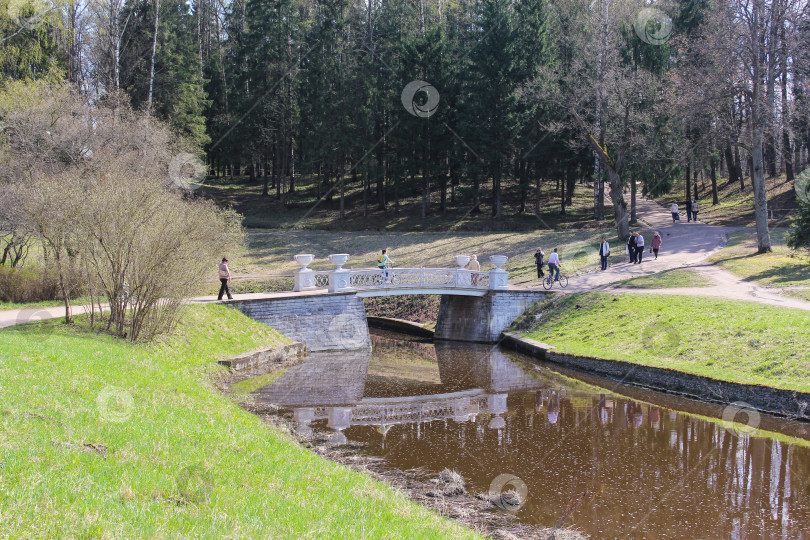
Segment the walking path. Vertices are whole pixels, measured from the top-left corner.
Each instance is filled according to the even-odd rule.
[[[596,271],[576,276],[569,281],[569,285],[563,292],[570,293],[596,291],[607,291],[625,294],[657,294],[714,297],[748,301],[783,307],[810,310],[810,302],[784,296],[777,288],[766,288],[744,280],[717,266],[707,262],[708,257],[724,247],[730,231],[745,229],[741,227],[710,226],[697,222],[688,223],[684,221],[673,224],[668,210],[651,200],[639,198],[637,202],[637,218],[645,225],[637,228],[645,231],[645,242],[648,247],[653,236],[646,231],[660,231],[663,241],[662,249],[656,261],[646,250],[642,264],[633,264],[628,261],[612,265],[605,271]],[[613,286],[618,282],[637,277],[645,276],[676,268],[689,268],[712,280],[716,284],[705,287],[638,289]],[[519,289],[540,290],[539,280],[524,284],[518,284]],[[614,251],[624,252],[624,245],[611,246]],[[563,253],[562,261],[564,266],[566,260]]]
[[[775,288],[767,288],[745,281],[713,264],[706,262],[709,256],[724,247],[729,231],[745,229],[738,227],[726,227],[684,222],[673,224],[668,210],[651,200],[639,198],[637,202],[637,219],[645,225],[639,228],[645,231],[656,230],[660,232],[663,240],[662,249],[657,261],[645,252],[643,263],[635,265],[627,262],[611,265],[608,270],[585,273],[572,278],[564,293],[606,291],[625,294],[644,294],[687,295],[705,297],[718,297],[736,300],[742,300],[783,307],[810,310],[810,302],[784,296]],[[715,282],[715,286],[682,288],[634,289],[613,286],[618,282],[636,277],[649,275],[672,269],[685,267],[693,269]],[[0,328],[37,320],[56,318],[64,315],[64,307],[53,307],[0,311]],[[323,294],[323,290],[311,292],[256,293],[235,295],[240,300],[313,294]],[[513,284],[512,288],[530,290],[542,290],[539,281],[535,281]],[[211,296],[188,298],[188,303],[208,303],[217,301]],[[73,306],[73,314],[78,315],[87,312],[83,305]],[[624,253],[624,244],[611,248]],[[652,234],[645,234],[646,245],[651,242]],[[565,265],[565,252],[561,260]]]

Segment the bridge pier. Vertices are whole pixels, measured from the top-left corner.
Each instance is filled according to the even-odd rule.
[[[468,296],[442,295],[435,335],[435,339],[487,343],[494,343],[498,341],[502,332],[530,306],[540,299],[544,293],[522,291],[491,291],[483,296]]]
[[[522,291],[496,290],[482,291],[475,296],[446,292],[442,290],[394,290],[296,295],[247,300],[235,300],[227,302],[249,317],[272,327],[294,341],[305,342],[308,351],[349,350],[369,349],[371,345],[363,300],[363,296],[377,295],[381,292],[387,295],[408,294],[442,294],[435,335],[435,339],[484,343],[494,343],[498,341],[502,332],[531,305],[542,297],[543,293]],[[469,292],[460,289],[459,293]]]

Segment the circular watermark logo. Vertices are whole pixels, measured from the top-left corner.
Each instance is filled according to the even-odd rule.
[[[401,94],[401,100],[404,107],[407,112],[415,116],[423,118],[427,118],[433,115],[437,110],[440,98],[437,89],[427,82],[419,80],[414,80],[406,85]],[[423,93],[427,97],[424,99],[420,98]],[[418,95],[420,99],[416,99]]]
[[[513,512],[519,510],[526,503],[528,492],[528,488],[525,482],[520,478],[512,474],[504,473],[497,476],[490,484],[488,493],[491,501],[494,505],[505,510]]]
[[[209,499],[213,483],[210,476],[201,464],[194,464],[181,470],[178,476],[177,481],[179,493],[181,500],[186,503],[200,503],[205,502]]]
[[[124,422],[130,418],[134,409],[134,399],[129,392],[121,388],[113,386],[109,386],[102,389],[99,393],[96,400],[99,416],[102,421],[106,421],[120,423]]]
[[[760,422],[760,413],[751,405],[745,402],[739,401],[730,404],[724,408],[722,416],[723,423],[726,430],[733,435],[737,436],[744,435],[750,435],[758,430]]]
[[[364,338],[367,333],[367,329],[362,320],[357,317],[344,314],[340,314],[332,318],[326,330],[329,343],[337,349],[359,349],[364,347],[366,342]]]
[[[12,22],[22,29],[29,30],[34,29],[44,24],[47,17],[55,8],[52,3],[41,0],[11,0],[8,5],[7,11],[8,15]]]
[[[49,310],[43,309],[24,309],[20,311],[15,319],[15,325],[26,324],[26,323],[50,319],[55,318],[55,317]]]
[[[669,348],[675,348],[681,343],[681,335],[674,327],[664,324],[658,324],[654,323],[647,326],[642,332],[642,347],[648,350],[662,347]]]
[[[646,43],[653,45],[660,45],[664,43],[671,37],[673,28],[673,22],[670,16],[660,9],[649,7],[640,10],[634,22],[634,29],[639,38]]]
[[[207,173],[207,169],[203,161],[198,156],[185,152],[176,155],[171,159],[168,169],[170,181],[177,187],[183,190],[190,191],[199,188],[203,183]]]
[[[810,167],[808,167],[794,178],[794,187],[797,199],[805,204],[810,205]]]

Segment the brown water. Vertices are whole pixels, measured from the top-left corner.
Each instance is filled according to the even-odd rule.
[[[543,526],[570,525],[596,538],[792,538],[810,538],[810,445],[803,439],[762,431],[762,427],[808,438],[808,425],[762,416],[757,432],[720,421],[724,408],[621,385],[609,380],[561,372],[497,347],[441,342],[435,344],[373,335],[374,353],[319,353],[292,369],[256,395],[290,409],[301,426],[334,431],[337,443],[344,438],[366,444],[365,453],[383,458],[394,469],[424,468],[437,473],[446,467],[460,472],[472,493],[514,489],[525,494],[525,503],[515,510],[519,520]]]

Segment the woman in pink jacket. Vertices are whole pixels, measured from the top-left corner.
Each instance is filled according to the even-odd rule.
[[[651,252],[653,252],[655,256],[655,259],[657,259],[659,250],[662,244],[662,238],[659,231],[655,233],[651,242]]]

